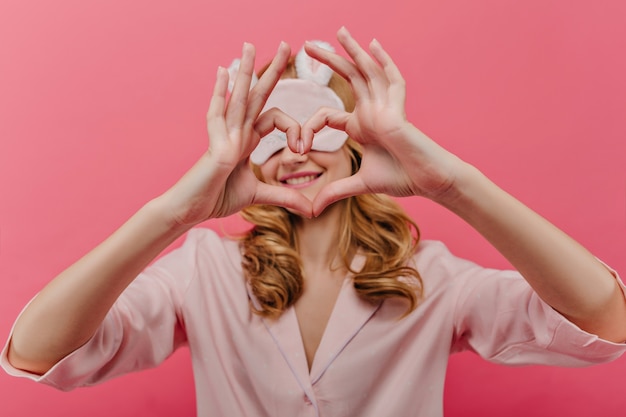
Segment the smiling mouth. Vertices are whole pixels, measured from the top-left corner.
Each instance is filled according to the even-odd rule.
[[[294,186],[305,184],[313,181],[321,176],[321,174],[314,174],[310,175],[307,175],[295,177],[292,177],[285,180],[282,180],[281,183]]]

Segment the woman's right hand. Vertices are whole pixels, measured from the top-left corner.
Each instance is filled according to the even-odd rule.
[[[227,98],[229,75],[225,68],[218,68],[217,78],[207,116],[207,125],[209,140],[208,150],[192,168],[169,190],[159,198],[164,200],[173,222],[180,225],[192,226],[210,218],[223,217],[233,214],[247,206],[255,204],[270,204],[284,207],[307,217],[312,216],[312,203],[300,193],[286,188],[268,185],[258,180],[250,166],[248,158],[262,137],[276,128],[286,133],[290,148],[295,151],[300,134],[300,124],[276,108],[260,114],[267,99],[283,71],[290,55],[290,47],[282,42],[273,61],[255,86],[250,89],[254,66],[255,48],[250,44],[244,44],[240,66],[234,84],[232,94]]]
[[[281,44],[273,62],[254,88],[250,90],[255,51],[253,46],[246,43],[232,95],[227,99],[228,74],[226,69],[219,69],[207,117],[208,132],[210,141],[208,149],[195,165],[170,189],[144,206],[106,239],[61,273],[41,290],[16,321],[7,356],[10,363],[17,368],[42,375],[62,358],[86,343],[94,334],[119,295],[159,253],[192,226],[207,219],[231,214],[250,204],[276,204],[310,217],[312,203],[295,191],[267,185],[256,178],[248,163],[249,155],[262,137],[276,127],[286,132],[290,148],[295,149],[301,131],[298,123],[278,110],[271,110],[259,116],[269,95],[284,69],[290,53],[289,45]]]

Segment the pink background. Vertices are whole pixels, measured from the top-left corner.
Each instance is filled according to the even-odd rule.
[[[394,57],[408,82],[407,114],[414,123],[440,143],[481,168],[490,177],[586,245],[601,258],[626,275],[626,174],[625,116],[626,110],[626,2],[619,0],[418,0],[414,1],[386,0],[251,1],[77,0],[40,1],[2,0],[0,7],[0,335],[6,335],[19,310],[48,280],[112,231],[147,200],[168,188],[206,147],[204,117],[217,65],[226,65],[239,53],[243,40],[257,44],[259,66],[270,58],[281,39],[299,49],[304,39],[325,39],[337,46],[333,33],[343,24],[363,43],[376,36]],[[622,384],[626,361],[579,370],[537,367],[509,368],[494,366],[466,353],[452,358],[445,403],[447,416],[623,416],[626,398]],[[120,378],[101,386],[64,393],[0,373],[0,414],[4,416],[142,416],[193,415],[195,407],[188,353],[183,349],[157,369]],[[473,231],[444,210],[418,198],[401,201],[420,224],[425,238],[444,240],[458,254],[490,266],[504,267],[508,264]],[[242,224],[236,217],[208,224],[220,230],[239,230]]]

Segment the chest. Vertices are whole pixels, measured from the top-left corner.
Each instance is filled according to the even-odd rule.
[[[309,370],[311,369],[312,363],[325,331],[337,300],[341,287],[342,279],[323,279],[315,281],[308,281],[305,285],[305,291],[298,301],[295,306],[295,312]]]
[[[227,300],[231,310],[225,304],[215,309],[211,320],[188,320],[189,332],[197,336],[190,343],[200,401],[206,401],[213,411],[218,403],[225,407],[222,415],[256,415],[279,416],[316,415],[313,410],[319,410],[319,415],[337,416],[344,415],[374,416],[383,415],[441,415],[423,408],[440,405],[449,340],[436,335],[425,340],[414,333],[416,323],[411,325],[410,318],[398,320],[403,307],[393,308],[393,302],[376,305],[365,302],[357,296],[351,281],[347,280],[341,288],[323,292],[323,287],[306,293],[298,303],[277,319],[271,320],[248,314],[238,319],[231,308],[238,305],[233,299]],[[395,401],[390,409],[388,387],[393,387]],[[417,398],[420,392],[428,394],[426,398]],[[435,341],[439,346],[428,346]]]

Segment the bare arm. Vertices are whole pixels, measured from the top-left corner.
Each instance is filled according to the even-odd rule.
[[[112,235],[82,258],[60,274],[41,291],[19,318],[15,326],[7,359],[17,368],[40,374],[44,373],[59,360],[88,341],[101,323],[110,308],[121,293],[148,263],[188,228],[167,223],[161,203],[155,200],[142,208]]]
[[[488,240],[520,272],[542,299],[578,326],[609,341],[626,342],[626,304],[623,293],[614,276],[586,249],[552,224],[491,182],[488,178],[471,166],[465,165],[460,170],[455,185],[439,202],[464,219]]]
[[[291,147],[295,148],[300,126],[281,112],[268,112],[259,116],[266,99],[282,73],[290,53],[288,45],[282,43],[271,66],[251,91],[250,85],[254,64],[254,48],[246,43],[232,94],[227,100],[228,73],[224,68],[219,69],[207,117],[207,125],[210,142],[208,149],[191,169],[169,190],[143,207],[107,239],[49,283],[36,297],[16,322],[7,357],[14,367],[42,375],[58,361],[88,341],[93,335],[116,299],[131,282],[163,249],[193,226],[210,218],[227,216],[250,204],[273,204],[287,207],[306,216],[311,216],[311,204],[299,193],[258,182],[248,164],[248,156],[263,135],[276,128],[286,131]]]
[[[377,192],[398,196],[421,196],[429,198],[456,213],[480,233],[517,268],[543,300],[583,329],[611,341],[622,342],[626,340],[626,300],[614,277],[593,255],[560,230],[497,186],[475,168],[444,149],[407,121],[404,110],[405,82],[397,67],[378,42],[372,41],[367,52],[342,28],[338,33],[338,38],[351,60],[309,44],[306,51],[315,58],[329,65],[350,83],[356,96],[355,110],[350,113],[327,109],[321,110],[302,127],[304,139],[325,125],[344,130],[364,147],[361,169],[355,175],[328,185],[319,193],[314,202],[314,214],[334,201],[352,195]]]

